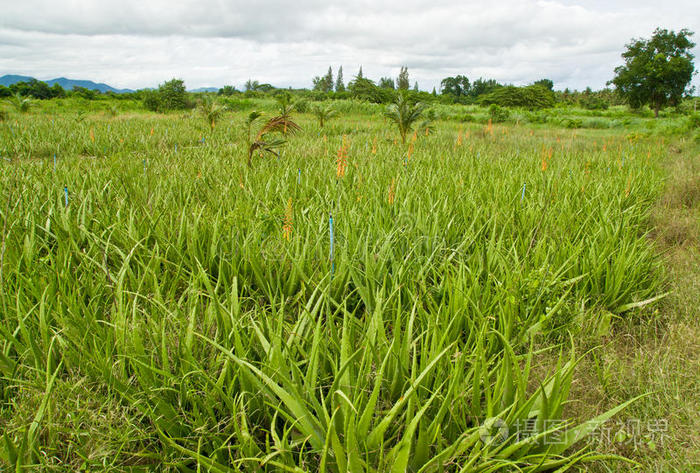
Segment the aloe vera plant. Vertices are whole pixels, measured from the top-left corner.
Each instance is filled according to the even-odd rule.
[[[256,128],[260,115],[235,113],[220,119],[203,147],[189,121],[149,116],[107,121],[88,114],[80,125],[68,117],[22,117],[15,128],[0,127],[0,153],[13,159],[0,162],[3,257],[0,269],[0,460],[16,469],[34,465],[125,469],[129,467],[221,471],[423,472],[562,471],[581,462],[602,459],[584,442],[590,433],[633,400],[581,425],[570,422],[566,409],[577,359],[567,334],[578,320],[604,310],[621,318],[662,295],[659,259],[646,238],[648,212],[662,181],[651,158],[657,144],[611,136],[611,153],[567,131],[557,136],[534,136],[521,128],[467,137],[458,124],[434,123],[432,133],[415,140],[410,166],[401,164],[402,153],[382,121],[357,114],[328,136],[309,118],[274,117]],[[285,130],[296,133],[282,159],[250,165],[255,152],[276,150]],[[540,351],[561,349],[560,361],[545,374],[531,369]],[[333,150],[347,147],[347,171],[341,180],[337,176]],[[330,277],[328,213],[334,216],[334,274]],[[66,407],[79,391],[89,394],[90,408]],[[540,165],[544,145],[555,150],[544,172]],[[90,424],[85,415],[94,410],[109,412]],[[61,158],[54,172],[50,157],[59,147]],[[71,188],[70,206],[63,205],[63,186]],[[245,151],[248,162],[227,157]],[[94,159],[96,149],[110,159]]]

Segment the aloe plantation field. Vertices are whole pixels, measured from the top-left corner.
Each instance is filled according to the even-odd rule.
[[[0,464],[51,471],[370,472],[430,472],[561,471],[603,464],[613,468],[621,461],[592,442],[601,427],[644,399],[626,398],[604,412],[582,419],[569,411],[578,400],[570,392],[582,351],[576,345],[584,330],[606,332],[617,319],[636,319],[662,301],[667,291],[662,257],[650,238],[650,212],[662,193],[668,138],[622,126],[595,130],[523,123],[494,124],[484,119],[464,123],[442,115],[407,132],[405,144],[396,126],[381,115],[385,107],[339,100],[322,129],[313,114],[293,112],[293,126],[274,129],[273,154],[261,144],[249,152],[266,120],[279,114],[273,101],[260,100],[250,105],[265,114],[247,127],[250,109],[227,112],[210,123],[195,113],[98,112],[46,107],[10,116],[0,124]]]

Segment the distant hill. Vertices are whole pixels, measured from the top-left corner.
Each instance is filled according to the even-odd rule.
[[[189,90],[189,92],[197,93],[202,92],[218,92],[219,88],[213,87],[203,87],[201,88],[200,88]]]
[[[98,83],[88,80],[74,80],[61,77],[59,78],[43,81],[44,82],[51,86],[57,83],[66,90],[71,90],[75,87],[81,87],[92,90],[96,90],[103,93],[106,92],[123,93],[134,92],[130,89],[117,89],[106,84],[102,83]],[[33,80],[33,77],[17,75],[5,75],[0,77],[0,85],[6,86],[6,87],[18,82],[27,82]]]
[[[8,86],[18,82],[28,82],[34,78],[28,76],[14,75],[5,75],[0,78],[0,85],[8,87]]]

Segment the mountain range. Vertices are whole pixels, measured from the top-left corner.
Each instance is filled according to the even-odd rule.
[[[59,78],[44,81],[50,86],[58,84],[63,88],[67,90],[71,90],[75,87],[82,87],[87,89],[96,90],[103,93],[108,92],[120,93],[133,92],[131,89],[118,89],[103,83],[98,83],[88,80],[74,80],[61,77]],[[18,82],[27,82],[35,79],[29,76],[15,75],[5,75],[0,77],[0,85],[6,86],[6,87]]]
[[[77,80],[61,77],[54,79],[42,81],[51,86],[57,83],[63,88],[67,90],[71,90],[75,87],[81,87],[92,90],[96,90],[102,93],[108,92],[121,93],[135,92],[131,89],[118,89],[103,83],[98,83],[88,80]],[[0,77],[0,85],[8,87],[13,84],[19,82],[28,82],[35,79],[33,77],[20,75],[5,75]],[[190,90],[190,92],[217,92],[219,89],[215,87],[204,87]]]

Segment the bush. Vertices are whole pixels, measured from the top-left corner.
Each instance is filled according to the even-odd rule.
[[[562,120],[561,121],[561,125],[565,127],[570,129],[574,129],[581,128],[583,124],[581,119],[570,118],[566,118]]]
[[[172,110],[181,110],[195,107],[195,103],[187,99],[184,81],[177,79],[172,79],[159,86],[158,91],[143,91],[142,95],[144,107],[152,111],[164,112]]]
[[[606,129],[610,128],[610,122],[606,120],[602,119],[588,119],[583,121],[581,128],[600,129]]]
[[[249,99],[224,98],[223,98],[221,101],[229,110],[234,111],[242,111],[254,109],[255,105],[253,101]]]
[[[297,112],[302,113],[306,113],[308,110],[308,100],[304,98],[300,98],[294,102],[294,107]]]
[[[142,97],[143,104],[146,109],[152,111],[156,112],[160,111],[160,99],[157,91],[152,90],[148,90],[143,92]]]
[[[687,120],[688,128],[691,129],[700,128],[700,113],[694,113],[690,115],[689,115]]]
[[[493,123],[498,123],[504,122],[510,117],[510,111],[495,104],[491,104],[489,108],[489,115]]]
[[[579,101],[580,106],[588,110],[607,110],[609,107],[609,103],[605,100],[597,96],[593,95],[583,95]]]
[[[554,94],[553,92],[539,85],[531,85],[533,86],[522,87],[508,86],[500,87],[489,93],[479,98],[478,102],[482,105],[488,105],[495,104],[504,107],[522,107],[532,110],[553,107],[555,103]]]

